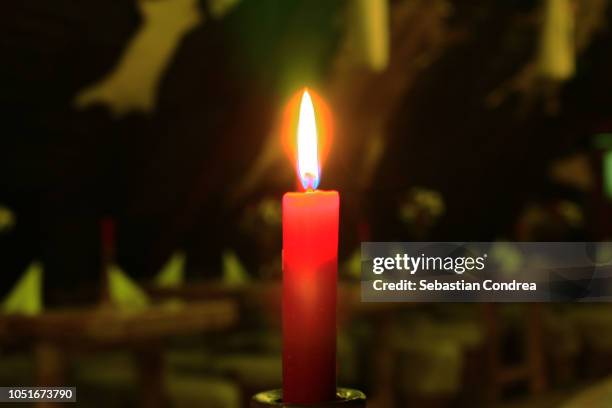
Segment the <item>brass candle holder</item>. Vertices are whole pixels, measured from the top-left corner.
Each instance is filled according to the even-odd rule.
[[[336,399],[328,402],[312,404],[287,404],[282,402],[282,390],[278,389],[259,393],[252,398],[250,408],[268,408],[272,407],[281,408],[366,408],[366,397],[364,393],[360,391],[346,388],[337,388],[336,395]]]

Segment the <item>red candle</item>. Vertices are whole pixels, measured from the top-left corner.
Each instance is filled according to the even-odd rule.
[[[298,173],[305,192],[284,194],[283,201],[283,292],[282,298],[283,316],[283,402],[295,404],[308,404],[325,402],[334,400],[336,391],[336,310],[339,197],[337,191],[318,191],[319,171],[317,136],[314,108],[308,91],[304,91],[301,99],[297,133]]]

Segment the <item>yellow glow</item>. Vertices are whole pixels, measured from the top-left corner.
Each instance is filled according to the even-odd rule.
[[[301,99],[298,123],[297,134],[298,168],[298,172],[304,189],[316,189],[319,183],[319,169],[318,152],[317,129],[314,108],[310,94],[305,90]]]

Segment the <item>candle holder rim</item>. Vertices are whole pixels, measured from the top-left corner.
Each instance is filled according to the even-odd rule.
[[[318,408],[351,407],[365,407],[366,397],[364,393],[358,390],[340,387],[338,387],[336,391],[336,400],[322,403],[308,404],[287,404],[282,402],[282,389],[276,389],[258,393],[252,399],[252,407],[285,407],[289,408],[293,407],[297,408],[302,407]]]

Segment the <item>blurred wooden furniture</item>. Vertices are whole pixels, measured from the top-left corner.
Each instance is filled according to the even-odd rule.
[[[81,353],[106,349],[129,349],[135,354],[139,370],[142,390],[141,395],[141,406],[146,407],[164,406],[165,396],[163,384],[163,363],[161,353],[163,339],[175,336],[199,333],[227,329],[238,323],[239,313],[238,308],[234,300],[215,300],[153,306],[141,311],[126,311],[106,305],[98,308],[50,311],[37,316],[0,316],[0,339],[5,343],[25,343],[31,345],[35,352],[37,376],[37,386],[70,386],[66,382],[66,363],[71,353],[77,352]],[[50,407],[56,405],[49,403],[39,403],[39,407]]]
[[[609,377],[604,380],[596,383],[588,387],[561,405],[560,408],[581,408],[585,407],[594,408],[605,408],[610,407],[612,399],[612,377]]]
[[[525,327],[522,331],[525,348],[524,359],[516,365],[504,365],[502,343],[503,339],[502,318],[499,312],[503,304],[486,303],[481,305],[481,323],[485,332],[484,346],[487,369],[486,376],[490,381],[486,397],[491,402],[499,402],[502,392],[507,386],[522,382],[527,382],[530,393],[537,394],[546,390],[547,382],[544,361],[542,315],[542,305],[535,303],[522,305],[525,309]],[[377,350],[374,356],[376,375],[376,381],[369,397],[369,405],[382,407],[395,405],[393,385],[394,358],[392,348],[388,346],[392,331],[396,312],[410,308],[414,308],[424,304],[399,302],[361,302],[361,288],[359,283],[339,283],[338,298],[338,315],[339,323],[350,320],[355,316],[367,317],[375,327]],[[192,284],[187,287],[173,288],[149,288],[148,293],[152,298],[159,299],[174,297],[190,300],[208,298],[232,298],[244,305],[255,305],[265,309],[280,320],[280,304],[281,286],[279,282],[251,284],[239,287],[231,287],[221,284]]]
[[[374,407],[395,407],[393,374],[394,366],[393,348],[388,345],[396,311],[417,306],[417,303],[389,302],[361,302],[361,283],[344,283],[340,282],[338,286],[338,321],[339,325],[357,316],[369,318],[375,328],[377,348],[373,356],[375,375],[375,380],[368,404]],[[234,297],[245,305],[255,305],[267,311],[269,315],[278,317],[280,325],[281,307],[281,285],[279,281],[264,283],[256,283],[245,286],[233,287],[221,284],[192,284],[186,287],[174,288],[148,288],[148,295],[159,300],[170,297],[177,297],[183,299],[196,299],[222,297]]]
[[[533,394],[538,394],[546,390],[547,380],[544,363],[542,312],[542,304],[532,303],[525,305],[525,325],[523,342],[525,347],[523,360],[517,364],[505,365],[502,358],[502,347],[503,335],[499,310],[503,305],[492,303],[481,304],[482,318],[485,328],[485,343],[490,380],[488,398],[491,403],[499,400],[504,387],[523,381],[528,383],[529,391]]]

